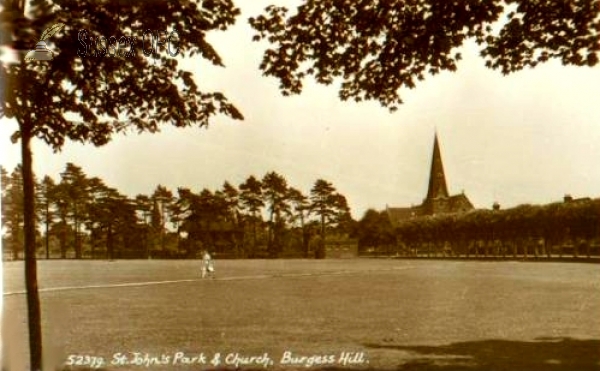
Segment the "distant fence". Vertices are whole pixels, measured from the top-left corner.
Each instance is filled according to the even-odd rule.
[[[448,259],[495,260],[526,260],[549,261],[589,261],[600,262],[600,244],[582,241],[578,244],[548,245],[542,241],[530,242],[521,244],[511,243],[505,243],[497,240],[490,243],[480,242],[472,242],[462,247],[454,246],[448,243],[442,244],[429,243],[411,246],[402,244],[395,246],[386,246],[368,249],[360,253],[360,256],[367,257],[421,258]]]

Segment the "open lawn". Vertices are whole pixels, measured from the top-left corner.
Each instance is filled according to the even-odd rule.
[[[220,367],[251,369],[348,369],[352,368],[418,370],[600,370],[600,270],[597,264],[404,260],[384,259],[349,259],[345,260],[217,260],[217,279],[201,280],[199,276],[200,261],[40,261],[38,265],[43,317],[46,364],[63,368],[65,363],[83,361],[106,370],[193,370],[215,368],[211,362],[219,352]],[[5,370],[24,371],[27,359],[23,262],[4,263],[4,318],[2,330]],[[110,364],[119,359],[119,353],[135,364]],[[86,367],[74,366],[66,369],[82,370]]]

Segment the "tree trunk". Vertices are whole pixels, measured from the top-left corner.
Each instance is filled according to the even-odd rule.
[[[253,212],[253,218],[252,222],[253,228],[253,244],[250,258],[254,258],[256,253],[257,247],[257,238],[256,219],[256,212]]]
[[[114,258],[113,234],[111,226],[108,226],[107,231],[106,247],[107,257],[108,260],[112,261]]]
[[[272,258],[277,258],[279,257],[282,250],[282,239],[279,222],[280,223],[278,214],[276,215],[274,219],[273,227],[272,244]]]
[[[90,234],[91,255],[91,259],[95,259],[96,236],[96,233],[94,228],[92,227]]]
[[[559,258],[562,258],[563,254],[564,247],[565,241],[566,240],[563,239],[559,240]]]
[[[308,241],[309,241],[308,230],[307,232],[306,227],[304,221],[304,217],[301,213],[300,219],[301,223],[302,239],[302,245],[305,259],[309,257],[309,249],[310,249]]]
[[[45,233],[45,239],[46,255],[46,259],[49,259],[49,202],[46,202],[46,214]]]
[[[61,223],[60,234],[60,243],[61,257],[62,259],[66,259],[67,255],[67,226],[66,219],[63,219]]]
[[[148,225],[146,225],[144,231],[144,240],[146,255],[146,259],[150,259],[151,257],[150,251],[151,251],[150,243],[149,238],[149,229]]]
[[[267,253],[270,258],[274,257],[273,256],[273,230],[274,226],[273,217],[273,211],[271,208],[269,219],[268,229],[267,238]]]
[[[304,231],[303,229],[302,236],[303,234],[302,239],[304,254],[305,258],[309,258],[310,246],[310,242],[309,244],[310,238],[310,236],[308,231]]]
[[[17,229],[17,233],[15,233],[11,239],[12,244],[11,245],[12,255],[12,259],[15,261],[19,259],[19,250],[20,250],[19,246],[22,246],[22,242]]]
[[[586,240],[585,241],[585,247],[586,255],[588,259],[591,258],[590,243],[590,241]]]
[[[76,211],[74,223],[75,231],[74,244],[75,242],[75,258],[77,259],[82,259],[80,238],[79,227],[79,219]],[[77,210],[77,206],[76,204],[76,209],[74,210]]]
[[[318,248],[317,259],[321,259],[325,258],[326,251],[325,230],[325,215],[323,212],[321,215],[321,221],[320,236],[321,236],[320,240],[320,244]]]
[[[25,277],[27,301],[28,320],[30,355],[30,369],[33,371],[41,371],[42,367],[42,343],[40,303],[37,280],[36,246],[35,241],[35,199],[32,160],[32,154],[30,146],[31,136],[32,138],[31,129],[24,125],[20,125],[21,135],[22,159],[23,192],[24,198],[24,229],[25,263]]]

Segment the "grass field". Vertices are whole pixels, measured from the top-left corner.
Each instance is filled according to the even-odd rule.
[[[62,368],[69,362],[95,363],[102,357],[101,370],[194,370],[216,368],[210,363],[216,353],[220,354],[218,367],[250,369],[348,369],[352,368],[418,370],[600,370],[600,270],[597,264],[404,260],[384,259],[350,259],[346,260],[217,260],[217,279],[201,280],[199,276],[200,261],[39,261],[38,266],[44,328],[45,364]],[[5,370],[20,371],[27,359],[23,262],[4,263],[4,318],[2,330]],[[137,353],[140,364],[110,364],[119,357],[119,352],[133,362]],[[86,367],[74,365],[66,369],[82,370]]]

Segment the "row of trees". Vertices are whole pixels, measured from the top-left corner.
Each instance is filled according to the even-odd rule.
[[[550,254],[561,247],[568,247],[576,254],[589,252],[590,246],[600,238],[600,200],[581,200],[537,206],[525,205],[505,210],[477,210],[464,214],[452,214],[413,218],[394,226],[385,211],[368,210],[357,224],[352,220],[346,199],[327,181],[317,180],[308,195],[289,185],[283,175],[270,171],[261,180],[252,175],[237,187],[226,181],[221,188],[214,191],[207,189],[197,192],[181,187],[174,192],[159,184],[150,195],[140,194],[130,199],[98,178],[87,176],[82,168],[68,162],[58,181],[48,176],[35,180],[37,251],[46,257],[75,258],[136,258],[193,257],[204,248],[231,257],[280,257],[286,255],[323,257],[325,236],[329,232],[357,237],[360,251],[375,250],[381,253],[426,254],[440,253],[453,255],[486,254],[526,254],[528,250]],[[23,209],[22,170],[19,164],[10,173],[1,167],[3,243],[12,260],[22,258],[24,213]]]
[[[38,249],[47,257],[73,258],[93,257],[113,258],[122,257],[194,257],[202,248],[236,257],[280,257],[286,249],[308,258],[312,250],[316,257],[324,257],[323,243],[327,232],[333,230],[340,233],[347,231],[352,221],[346,198],[338,192],[331,183],[321,179],[317,180],[308,195],[289,185],[283,176],[275,172],[268,172],[261,180],[252,175],[237,187],[226,181],[220,189],[213,191],[207,189],[197,192],[181,187],[174,192],[159,184],[151,195],[140,194],[131,199],[108,186],[100,178],[87,176],[82,168],[68,162],[58,181],[48,176],[35,180],[36,208],[35,212],[38,238]],[[21,167],[17,166],[11,173],[2,168],[2,204],[4,241],[14,260],[20,258],[23,244],[23,200]]]
[[[384,253],[400,253],[404,255],[482,256],[550,256],[554,254],[590,255],[600,242],[600,199],[581,199],[543,205],[524,205],[504,210],[476,210],[461,214],[444,214],[433,216],[424,216],[406,220],[395,226],[392,225],[386,213],[369,210],[359,222],[359,243],[362,250],[371,249]]]

